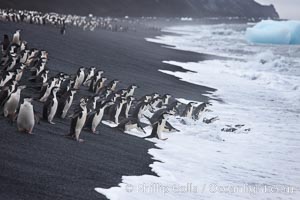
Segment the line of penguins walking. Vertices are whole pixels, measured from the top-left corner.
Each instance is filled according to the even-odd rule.
[[[22,22],[32,24],[43,25],[47,25],[47,24],[55,26],[60,27],[61,34],[65,34],[66,28],[67,25],[81,28],[84,30],[88,30],[93,31],[97,28],[106,29],[104,30],[123,32],[128,31],[128,27],[121,25],[119,19],[114,19],[107,17],[108,18],[100,17],[96,17],[92,15],[87,16],[69,15],[54,13],[55,12],[48,13],[44,13],[36,11],[21,10],[7,9],[0,9],[0,21],[17,22]]]
[[[147,119],[152,127],[152,133],[144,138],[154,138],[163,139],[162,132],[167,131],[179,131],[170,124],[167,120],[169,115],[179,115],[181,106],[185,106],[180,116],[198,120],[206,110],[208,103],[203,103],[197,106],[192,102],[185,105],[176,100],[171,101],[171,95],[167,94],[161,96],[157,93],[149,94],[145,95],[138,99],[134,95],[137,85],[133,84],[123,89],[117,89],[119,80],[112,80],[108,83],[108,79],[103,76],[104,71],[98,70],[94,67],[87,69],[80,67],[75,75],[70,75],[62,72],[50,77],[50,71],[47,67],[48,55],[47,51],[33,48],[29,49],[26,41],[22,40],[18,29],[13,35],[11,41],[8,35],[5,35],[1,44],[1,54],[0,103],[4,117],[8,118],[11,123],[17,120],[17,127],[20,132],[32,134],[35,124],[44,121],[51,124],[55,124],[55,117],[65,119],[71,117],[70,130],[66,137],[82,142],[80,135],[84,128],[94,134],[100,133],[97,130],[103,120],[108,120],[115,124],[114,128],[121,130],[122,132],[129,131],[135,128],[140,131],[146,133],[144,129],[148,124],[142,123],[141,118]],[[79,96],[79,103],[75,105],[73,111],[70,111],[76,96],[80,90],[89,90],[90,96]],[[35,111],[32,102],[37,101],[43,103],[42,115]],[[22,91],[26,88],[32,88],[31,92],[29,96],[23,96]]]

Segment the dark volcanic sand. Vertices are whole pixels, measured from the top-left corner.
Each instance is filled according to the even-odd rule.
[[[108,188],[120,184],[122,175],[131,175],[154,174],[149,166],[153,161],[148,153],[148,148],[154,148],[154,144],[141,138],[123,134],[114,129],[101,125],[99,130],[101,134],[95,136],[83,130],[81,137],[86,141],[80,144],[63,137],[69,130],[70,120],[55,119],[56,125],[51,125],[44,122],[35,126],[34,136],[25,135],[17,132],[16,124],[10,125],[1,115],[0,120],[1,131],[0,136],[0,199],[10,200],[19,199],[37,200],[42,199],[68,199],[73,200],[80,199],[84,200],[105,199],[104,196],[94,191],[95,187]],[[23,24],[4,23],[0,21],[0,30],[1,40],[4,33],[12,34],[16,29],[22,29],[22,38],[28,42],[30,47],[47,50],[49,54],[48,66],[54,76],[59,70],[73,75],[79,66],[89,67],[94,66],[105,71],[105,76],[110,79],[116,78],[122,81],[118,88],[127,87],[130,83],[135,83],[141,87],[136,91],[137,97],[148,93],[157,92],[161,94],[169,93],[176,97],[181,97],[194,100],[203,101],[208,100],[202,94],[211,89],[194,85],[180,81],[176,78],[159,72],[158,69],[179,70],[183,69],[162,63],[162,60],[189,61],[197,61],[209,58],[209,56],[163,48],[159,45],[146,42],[143,37],[152,37],[159,32],[146,33],[142,31],[138,32],[120,33],[98,30],[94,32],[80,30],[73,28],[69,28],[65,36],[60,35],[58,29],[54,27]],[[34,103],[36,110],[41,110],[42,103]],[[82,92],[76,96],[78,100]]]

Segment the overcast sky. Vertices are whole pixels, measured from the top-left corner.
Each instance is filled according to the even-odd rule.
[[[275,7],[281,18],[290,19],[296,19],[300,20],[300,0],[255,0],[258,2],[266,5],[273,4]]]

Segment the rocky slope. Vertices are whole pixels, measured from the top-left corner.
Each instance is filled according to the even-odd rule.
[[[98,16],[109,16],[120,17],[129,16],[136,17],[145,16],[168,17],[212,17],[229,16],[252,17],[258,18],[259,17],[270,17],[275,18],[279,16],[273,5],[268,6],[264,6],[252,0],[87,0],[83,1],[79,0],[20,0],[0,0],[0,7],[5,8],[26,9],[47,12],[54,12],[72,14],[86,15],[91,13]]]

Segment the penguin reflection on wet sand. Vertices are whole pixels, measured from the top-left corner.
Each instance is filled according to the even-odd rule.
[[[74,139],[79,142],[83,142],[85,140],[80,139],[79,137],[83,127],[84,127],[86,121],[87,115],[87,107],[86,109],[87,101],[87,97],[86,99],[85,97],[80,99],[80,103],[78,109],[76,109],[74,113],[71,117],[72,118],[71,121],[70,131],[68,135],[65,136],[72,138],[73,139]]]

